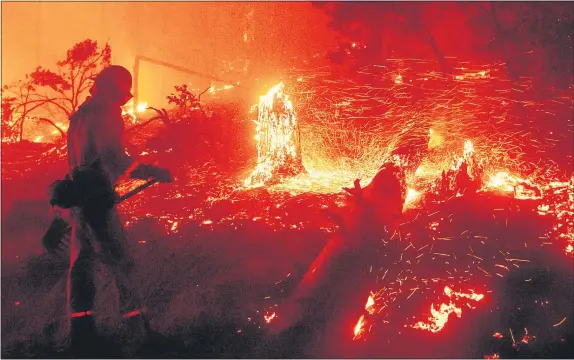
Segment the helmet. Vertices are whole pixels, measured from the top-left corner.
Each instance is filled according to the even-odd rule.
[[[132,77],[130,72],[126,68],[117,65],[113,65],[106,68],[99,73],[94,79],[96,85],[99,89],[106,90],[114,90],[122,94],[127,95],[131,95],[132,81]]]

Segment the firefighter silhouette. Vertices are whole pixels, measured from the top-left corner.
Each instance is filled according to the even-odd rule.
[[[149,329],[144,312],[142,300],[134,285],[132,277],[134,262],[128,251],[125,231],[115,206],[113,185],[123,176],[140,179],[155,178],[161,182],[172,182],[170,171],[150,165],[139,164],[126,153],[122,138],[124,129],[121,107],[131,99],[132,76],[128,70],[120,66],[109,66],[96,76],[88,98],[71,117],[67,140],[69,176],[76,184],[83,199],[70,208],[72,223],[72,233],[70,245],[70,265],[67,284],[67,299],[72,349],[81,349],[90,345],[96,334],[93,309],[95,295],[94,264],[97,259],[106,265],[116,284],[119,296],[119,304],[129,336],[125,340],[128,349],[136,349],[145,339]]]

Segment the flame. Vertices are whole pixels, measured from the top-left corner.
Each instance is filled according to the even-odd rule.
[[[134,124],[137,120],[137,113],[141,113],[146,111],[149,107],[148,103],[145,101],[140,102],[136,105],[134,107],[134,103],[132,99],[122,107],[122,116],[127,117]]]
[[[464,144],[464,150],[463,157],[466,158],[470,158],[474,153],[475,152],[473,142],[467,139]]]
[[[414,201],[420,194],[419,192],[414,189],[410,188],[412,189],[408,189],[407,194],[405,200],[405,205],[410,203]]]
[[[270,323],[272,320],[276,318],[276,314],[274,311],[272,314],[268,315],[264,315],[264,318],[266,323]]]
[[[412,326],[416,329],[427,330],[431,332],[436,333],[442,330],[446,324],[448,320],[450,314],[455,313],[459,319],[462,314],[462,309],[458,307],[453,303],[449,301],[449,304],[442,303],[437,311],[434,305],[435,304],[431,304],[431,315],[428,319],[430,323],[425,323],[421,321]]]
[[[365,316],[363,315],[362,314],[354,328],[354,340],[359,338],[364,332],[365,320]]]
[[[508,193],[512,191],[517,199],[536,199],[542,197],[542,189],[528,180],[523,179],[517,176],[512,175],[507,172],[501,171],[490,177],[489,181],[486,185],[487,189]]]
[[[365,310],[367,310],[371,315],[375,310],[374,308],[375,302],[371,294],[368,298],[367,302],[365,306]]]
[[[472,294],[467,294],[459,292],[454,292],[450,287],[446,286],[445,285],[444,292],[447,296],[452,297],[453,295],[457,298],[461,297],[463,298],[467,298],[475,301],[479,301],[483,299],[485,295],[481,294],[477,294],[473,292],[470,293]]]
[[[502,191],[509,192],[514,192],[514,186],[516,183],[516,178],[511,176],[506,172],[497,172],[494,176],[493,175],[487,185],[489,187],[498,189]]]
[[[148,103],[144,101],[145,102],[138,103],[136,107],[136,112],[139,113],[144,112],[148,107]]]
[[[484,354],[484,359],[500,359],[500,355],[496,353],[495,354],[485,355]]]
[[[298,145],[298,128],[297,119],[291,102],[284,92],[285,84],[281,82],[268,91],[266,95],[260,97],[258,109],[258,117],[256,131],[256,135],[258,154],[258,162],[254,171],[245,181],[245,186],[261,186],[280,178],[285,175],[292,176],[303,171],[300,151]]]
[[[429,130],[429,137],[428,148],[430,149],[437,148],[441,147],[444,143],[444,137],[436,131],[435,130],[434,132],[432,128],[430,129]]]
[[[461,75],[456,75],[455,78],[456,80],[477,79],[484,79],[488,77],[490,73],[490,70],[483,70],[479,71],[473,71],[467,72]]]
[[[420,321],[413,325],[412,327],[416,329],[426,330],[431,332],[436,333],[442,330],[448,321],[450,314],[455,313],[459,319],[462,314],[462,309],[456,305],[452,298],[454,297],[454,300],[459,300],[459,298],[464,298],[476,301],[480,301],[484,298],[484,294],[478,294],[473,291],[469,294],[454,291],[446,285],[444,289],[444,294],[451,298],[448,304],[444,303],[441,304],[438,310],[436,309],[434,304],[431,304],[431,308],[430,311],[431,315],[428,319],[428,323]],[[468,303],[467,305],[472,308]]]

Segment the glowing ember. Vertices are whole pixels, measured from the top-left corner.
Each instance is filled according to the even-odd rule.
[[[455,304],[451,299],[448,304],[442,303],[437,311],[434,304],[431,304],[431,308],[430,311],[431,315],[428,319],[428,323],[421,321],[417,322],[415,325],[411,326],[416,329],[426,330],[431,332],[436,333],[442,330],[448,321],[450,314],[455,313],[459,319],[462,314],[462,309]],[[444,294],[451,298],[454,296],[455,300],[462,298],[470,299],[475,301],[479,301],[483,299],[485,295],[473,293],[467,294],[453,291],[449,286],[445,286],[444,290]]]
[[[245,182],[245,186],[258,186],[280,182],[285,177],[292,177],[305,171],[302,162],[297,119],[291,102],[284,92],[285,84],[282,82],[275,86],[264,96],[260,97],[258,109],[258,117],[256,131],[256,135],[258,154],[258,162],[256,168]]]
[[[444,292],[447,296],[452,297],[453,295],[457,298],[461,297],[463,298],[467,298],[472,300],[479,301],[483,299],[485,295],[481,294],[477,294],[473,292],[471,294],[467,294],[458,292],[454,292],[450,287],[446,286],[444,290]]]
[[[264,318],[266,323],[270,323],[272,320],[276,318],[276,314],[274,311],[272,314],[268,315],[264,315]]]
[[[362,315],[355,326],[354,331],[354,340],[357,339],[364,333],[365,329],[364,330],[365,322],[365,317],[366,316]]]
[[[417,329],[427,330],[434,333],[441,331],[446,324],[448,320],[450,314],[454,313],[460,318],[462,314],[462,310],[454,305],[451,301],[448,305],[443,303],[438,310],[436,310],[434,304],[431,304],[431,315],[428,319],[430,323],[425,323],[421,321],[412,326]]]
[[[486,185],[487,188],[507,193],[512,192],[516,198],[521,199],[536,198],[540,198],[542,195],[541,189],[528,180],[523,179],[519,177],[511,175],[506,172],[497,172]]]
[[[366,309],[368,313],[372,315],[376,309],[374,308],[375,302],[371,294],[368,298],[367,302],[365,306],[365,311]]]

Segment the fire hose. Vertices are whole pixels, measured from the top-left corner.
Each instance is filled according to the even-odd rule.
[[[67,221],[57,216],[53,220],[48,229],[43,237],[42,242],[45,248],[50,251],[60,248],[63,239],[71,233],[72,227]],[[118,198],[115,202],[116,205],[128,199],[153,185],[160,181],[154,178],[135,188]]]

